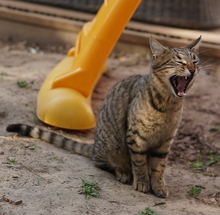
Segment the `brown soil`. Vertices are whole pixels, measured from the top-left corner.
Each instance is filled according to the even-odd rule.
[[[186,98],[183,119],[169,156],[169,164],[166,171],[166,180],[170,193],[168,199],[160,199],[151,194],[146,194],[135,191],[130,185],[121,184],[111,174],[94,167],[89,159],[70,153],[39,140],[12,136],[5,131],[6,125],[14,123],[23,123],[45,127],[49,127],[37,120],[36,113],[36,100],[38,92],[45,78],[56,64],[64,58],[66,54],[59,54],[55,52],[66,52],[61,48],[52,47],[42,50],[35,46],[29,46],[24,43],[14,44],[0,43],[0,82],[1,86],[0,101],[0,166],[0,195],[10,195],[23,200],[22,204],[16,205],[0,200],[0,215],[41,214],[47,215],[66,214],[116,214],[137,214],[146,207],[150,207],[160,215],[215,215],[220,214],[220,126],[220,71],[218,67],[218,60],[207,61],[193,88]],[[113,54],[108,61],[109,70],[100,79],[94,91],[93,98],[93,108],[97,117],[102,102],[109,89],[118,81],[131,74],[144,74],[148,72],[150,67],[149,58],[143,57],[143,53],[138,53],[134,55],[124,54]],[[86,179],[92,182],[98,182],[100,189],[100,196],[85,200],[84,195],[78,194],[81,184],[81,178]],[[83,131],[67,131],[53,128],[49,128],[78,140],[92,142],[94,129]],[[191,196],[187,193],[193,188],[201,189],[201,193],[196,196]],[[17,86],[17,81],[26,81],[29,86],[22,88]],[[192,168],[189,163],[196,163],[198,168]],[[13,158],[17,158],[15,163],[10,162]],[[162,202],[163,204],[155,205]]]

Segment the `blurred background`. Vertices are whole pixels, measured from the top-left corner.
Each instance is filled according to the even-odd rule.
[[[149,36],[152,35],[167,45],[172,45],[177,46],[185,44],[190,40],[194,40],[201,35],[203,36],[202,50],[204,47],[207,53],[219,57],[220,55],[219,51],[220,17],[219,9],[220,7],[220,1],[216,0],[182,0],[143,0],[132,17],[115,48],[118,49],[123,49],[131,51],[138,49],[144,49],[148,43]],[[64,44],[73,45],[76,39],[76,36],[85,23],[92,20],[104,1],[102,0],[10,0],[0,0],[0,30],[1,32],[0,39],[16,41],[22,40],[33,41],[42,44]],[[129,42],[129,47],[125,46]]]

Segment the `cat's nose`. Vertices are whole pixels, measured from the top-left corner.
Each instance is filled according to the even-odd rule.
[[[196,71],[194,67],[189,67],[188,70],[191,74],[192,75],[194,75],[195,71]]]

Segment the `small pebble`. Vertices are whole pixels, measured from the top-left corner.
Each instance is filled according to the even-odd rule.
[[[40,185],[40,181],[38,180],[34,180],[34,183],[32,183],[36,186],[39,186]]]
[[[210,200],[209,198],[209,204],[216,205],[217,203],[216,199],[215,198],[211,198]]]

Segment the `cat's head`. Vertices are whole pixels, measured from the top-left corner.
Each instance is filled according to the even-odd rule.
[[[176,96],[179,97],[183,97],[188,91],[191,87],[194,81],[196,75],[199,73],[200,69],[199,62],[199,58],[197,54],[197,51],[199,47],[201,36],[198,39],[185,46],[177,48],[170,48],[162,46],[157,40],[151,37],[150,40],[150,45],[153,56],[152,67],[153,71],[152,71],[154,75],[156,75],[158,79],[165,88]]]

